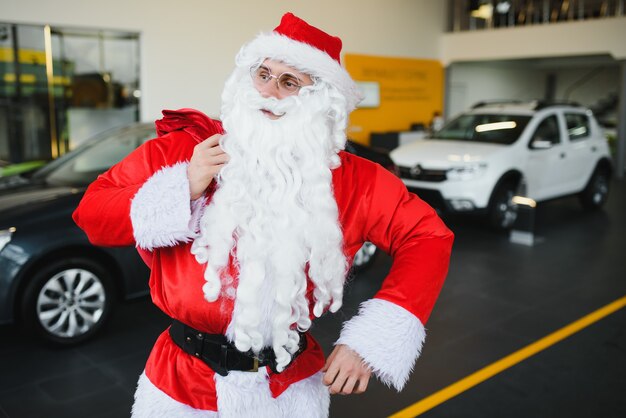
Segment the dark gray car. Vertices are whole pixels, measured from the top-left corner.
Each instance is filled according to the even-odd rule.
[[[86,236],[74,223],[71,217],[87,186],[99,175],[145,141],[156,136],[153,124],[139,124],[130,127],[114,130],[94,138],[75,150],[43,167],[29,178],[14,176],[0,180],[0,323],[17,321],[31,331],[49,341],[60,344],[73,344],[89,338],[99,330],[106,320],[116,299],[124,299],[147,294],[149,270],[132,247],[116,248],[97,247],[90,244]]]

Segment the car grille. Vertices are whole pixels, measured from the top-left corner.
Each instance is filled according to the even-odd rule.
[[[449,208],[440,192],[438,190],[424,189],[419,188],[407,187],[408,191],[417,195],[421,199],[427,203],[435,209],[439,211],[448,211]]]
[[[413,167],[399,166],[400,177],[408,179],[415,180],[430,182],[442,182],[447,179],[446,170],[425,169],[419,166]]]

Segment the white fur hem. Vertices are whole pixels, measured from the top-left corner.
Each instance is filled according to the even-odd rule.
[[[362,303],[358,314],[348,321],[344,323],[340,337],[335,344],[345,344],[359,354],[380,380],[388,386],[392,385],[399,391],[404,387],[419,355],[425,338],[425,328],[418,318],[408,311],[400,306],[381,299],[372,299]]]
[[[140,375],[135,396],[135,401],[132,408],[131,418],[169,418],[173,417],[182,418],[217,418],[221,415],[214,411],[198,410],[175,400],[157,388],[147,377],[144,372]]]
[[[131,203],[130,215],[135,239],[138,247],[149,250],[160,247],[174,246],[179,242],[188,242],[197,235],[197,226],[201,211],[204,206],[204,198],[191,204],[187,169],[188,163],[178,163],[174,165],[166,167],[152,175],[137,192]]]
[[[242,372],[231,372],[225,377],[216,374],[215,379],[219,412],[196,409],[175,400],[157,388],[143,372],[139,379],[132,409],[132,418],[254,418],[327,418],[329,413],[330,395],[328,389],[322,382],[322,372],[318,373],[301,381],[294,383],[277,398],[272,398],[266,369],[260,369],[258,373]]]
[[[267,374],[265,369],[261,369],[258,373],[242,372],[230,372],[226,377],[215,374],[219,418],[327,418],[330,400],[328,389],[322,382],[322,373],[318,373],[308,378],[293,384],[277,398],[272,398]]]

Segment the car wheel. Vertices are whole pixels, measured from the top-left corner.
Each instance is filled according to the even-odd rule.
[[[605,203],[608,197],[609,191],[610,178],[607,170],[598,166],[594,172],[586,187],[579,195],[580,202],[583,208],[587,210],[595,210],[601,208]]]
[[[87,340],[100,330],[108,317],[114,301],[113,287],[109,274],[97,263],[89,259],[82,258],[70,258],[49,264],[36,272],[24,292],[21,305],[22,320],[26,328],[45,340],[58,345],[71,345]]]
[[[370,266],[373,262],[377,253],[377,247],[373,244],[369,242],[365,242],[355,255],[353,261],[352,266],[355,271],[360,271]]]
[[[517,185],[513,181],[508,181],[498,185],[494,191],[490,203],[488,213],[489,222],[490,226],[498,230],[506,230],[511,228],[514,224],[517,218],[518,212],[517,206],[512,200],[516,193]]]

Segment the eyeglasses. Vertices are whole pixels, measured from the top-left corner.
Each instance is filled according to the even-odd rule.
[[[272,74],[269,68],[262,65],[258,66],[255,66],[250,69],[250,74],[255,85],[260,86],[266,85],[273,77],[276,81],[279,90],[284,94],[292,94],[297,93],[302,86],[301,81],[296,75],[290,72],[284,72],[277,76]]]

